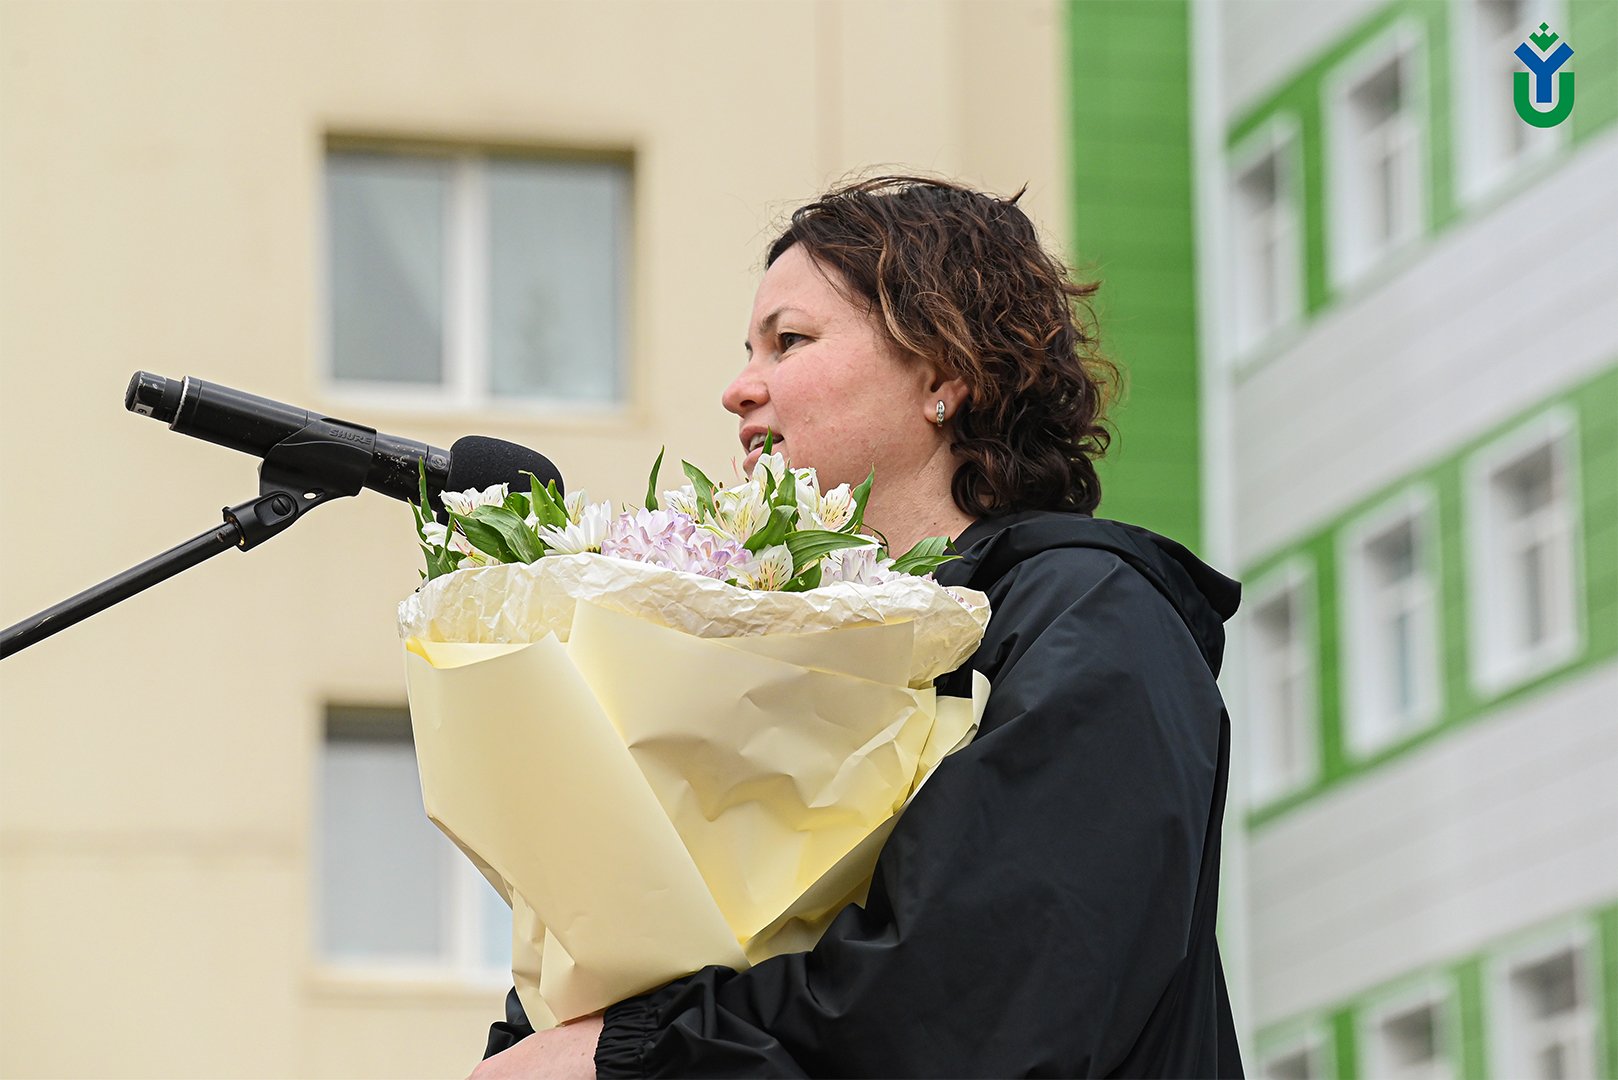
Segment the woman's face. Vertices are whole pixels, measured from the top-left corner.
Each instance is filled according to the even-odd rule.
[[[725,408],[739,417],[745,476],[763,451],[754,438],[772,431],[775,447],[793,466],[815,468],[823,490],[841,483],[860,484],[874,467],[886,487],[904,483],[936,449],[943,437],[929,420],[940,377],[931,365],[901,355],[862,303],[853,303],[828,279],[838,272],[818,265],[796,244],[781,255],[766,273],[756,295],[746,345],[749,359],[721,398]]]

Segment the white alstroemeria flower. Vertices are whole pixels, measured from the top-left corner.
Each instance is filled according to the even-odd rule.
[[[754,466],[750,478],[751,482],[763,486],[766,468],[773,475],[778,483],[786,476],[788,467],[784,457],[779,451],[768,454],[762,454]]]
[[[565,495],[563,501],[565,510],[570,523],[576,525],[581,523],[582,518],[586,504],[586,496],[584,491],[580,490]]]
[[[444,506],[453,513],[463,516],[470,515],[477,507],[492,505],[497,506],[503,504],[509,493],[509,484],[496,484],[480,491],[473,489],[458,493],[446,491],[439,493]]]
[[[755,483],[747,482],[734,488],[718,490],[715,495],[715,508],[711,524],[712,530],[743,544],[768,521],[770,512],[761,488]]]
[[[694,487],[688,484],[677,490],[667,491],[662,494],[663,506],[666,510],[683,514],[695,520],[700,520],[699,509],[699,501]]]
[[[457,565],[457,569],[470,569],[480,567],[498,565],[499,561],[495,557],[479,551],[473,550],[461,557]]]
[[[797,490],[801,492],[806,490],[813,493],[818,499],[820,491],[817,473],[811,468],[795,468],[791,470],[797,481]]]
[[[583,506],[579,522],[570,522],[564,526],[547,526],[538,530],[538,538],[544,542],[551,554],[576,554],[588,552],[600,552],[613,518],[610,501]]]
[[[831,531],[837,531],[846,525],[852,518],[854,511],[854,503],[850,486],[845,483],[822,495],[811,513],[811,518],[820,528]]]
[[[789,549],[784,544],[765,548],[760,552],[745,566],[739,568],[735,579],[740,586],[759,591],[779,591],[793,576],[793,560]]]
[[[821,581],[823,585],[846,582],[868,585],[877,585],[903,577],[903,573],[892,570],[893,560],[878,558],[878,545],[874,542],[867,546],[835,550],[827,555],[823,568]]]
[[[423,526],[423,540],[427,545],[442,548],[448,543],[451,549],[464,555],[474,554],[475,550],[465,536],[458,532],[451,534],[445,525],[432,521]]]

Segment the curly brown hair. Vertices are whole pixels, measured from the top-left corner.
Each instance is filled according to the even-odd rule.
[[[1104,414],[1119,388],[1119,370],[1098,351],[1090,300],[1100,284],[1074,282],[1067,268],[1042,247],[1032,222],[1016,204],[1027,186],[1007,200],[943,180],[907,175],[885,175],[845,183],[795,211],[787,227],[768,248],[766,268],[796,244],[821,265],[837,269],[853,292],[880,316],[888,336],[902,352],[931,361],[969,386],[969,398],[951,425],[952,449],[966,459],[953,478],[951,494],[962,511],[978,517],[1038,508],[1092,513],[1102,495],[1094,461],[1104,455],[1111,440]]]

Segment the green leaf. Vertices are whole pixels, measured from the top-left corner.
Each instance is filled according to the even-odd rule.
[[[753,533],[743,545],[745,549],[755,554],[767,547],[779,545],[785,541],[792,530],[791,517],[783,507],[771,507],[769,517],[764,525]]]
[[[460,556],[449,549],[423,544],[422,549],[426,558],[427,570],[424,576],[429,580],[433,579],[456,570]]]
[[[777,487],[772,505],[789,507],[796,511],[798,503],[797,492],[799,481],[797,474],[788,469],[785,475]]]
[[[466,517],[452,512],[450,516],[453,524],[458,525],[472,547],[504,563],[520,562],[506,544],[502,535],[495,527],[472,517]]]
[[[662,447],[652,467],[648,482],[645,503],[645,508],[649,511],[656,511],[658,507],[656,491],[657,482],[666,447]]]
[[[530,482],[530,492],[529,496],[530,512],[535,515],[541,527],[549,523],[550,503],[548,494],[536,475],[525,470],[524,474],[529,476]]]
[[[473,520],[493,528],[499,535],[505,547],[515,558],[502,561],[532,562],[544,555],[544,548],[535,533],[527,527],[522,516],[505,507],[484,506],[476,508],[471,516]]]
[[[412,511],[419,538],[425,541],[424,528],[429,519],[429,507],[426,483],[425,462],[422,460],[418,462],[420,505],[413,501],[408,501]]]
[[[441,572],[437,567],[437,560],[434,549],[427,545],[422,543],[421,547],[425,560],[427,569],[421,572],[423,579],[432,580],[439,576]]]
[[[822,581],[823,571],[823,562],[815,561],[795,579],[803,582],[805,591],[819,587]]]
[[[821,530],[799,530],[788,535],[784,541],[793,557],[794,575],[801,574],[808,565],[815,564],[824,556],[834,550],[870,546],[869,538],[852,536],[846,533]]]
[[[772,504],[772,513],[780,512],[784,514],[787,532],[794,530],[799,526],[800,513],[797,495],[799,480],[796,474],[789,469],[777,489]],[[776,539],[775,543],[782,542]]]
[[[682,460],[682,467],[685,474],[692,483],[697,497],[698,505],[698,522],[705,521],[711,518],[714,502],[714,485],[699,468],[688,462]]]
[[[418,477],[420,504],[410,503],[427,569],[421,574],[425,579],[430,580],[455,570],[459,557],[446,548],[440,548],[426,542],[425,526],[435,520],[430,504],[424,461],[418,461]]]
[[[525,519],[530,510],[530,497],[518,492],[510,492],[502,504],[505,509],[516,514],[519,519]]]
[[[822,579],[822,564],[817,561],[812,564],[800,574],[791,579],[782,589],[783,592],[803,592],[819,587]]]
[[[874,467],[870,472],[866,480],[855,488],[852,494],[854,509],[850,521],[839,531],[856,534],[863,525],[863,517],[865,510],[874,481]]]
[[[766,505],[773,506],[777,485],[777,480],[770,468],[765,464],[764,469],[765,476],[762,488],[762,493]]]
[[[536,516],[540,527],[560,527],[567,524],[567,515],[565,506],[556,491],[555,480],[551,481],[546,485],[541,485],[536,475],[524,472],[530,476],[530,512]]]
[[[418,461],[420,509],[424,515],[431,513],[425,466],[425,458]]]
[[[893,564],[893,569],[899,572],[919,576],[923,576],[933,571],[938,566],[961,557],[955,553],[935,556],[919,557],[913,559],[902,558]]]
[[[926,538],[919,542],[909,551],[895,560],[892,568],[896,571],[916,575],[924,575],[943,563],[960,557],[955,554],[946,554],[945,550],[951,541],[948,537],[935,536]]]
[[[565,527],[570,521],[564,497],[558,488],[555,480],[550,480],[546,486],[546,491],[550,498],[553,509],[554,521],[549,522],[557,527]]]

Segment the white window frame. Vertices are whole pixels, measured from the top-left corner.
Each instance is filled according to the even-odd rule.
[[[1303,1028],[1273,1041],[1268,1041],[1259,1049],[1257,1078],[1271,1077],[1270,1067],[1277,1059],[1294,1056],[1300,1053],[1306,1054],[1312,1064],[1311,1075],[1322,1080],[1335,1080],[1335,1059],[1331,1052],[1332,1040],[1324,1023],[1317,1019],[1308,1022]]]
[[[1303,556],[1295,556],[1258,579],[1250,589],[1249,618],[1243,630],[1249,667],[1246,678],[1248,714],[1253,720],[1248,788],[1255,807],[1277,801],[1316,782],[1320,774],[1319,666],[1317,580],[1312,563]],[[1296,595],[1296,619],[1300,630],[1298,646],[1303,652],[1299,689],[1304,711],[1293,734],[1297,741],[1300,763],[1290,774],[1278,774],[1272,742],[1277,721],[1266,713],[1272,679],[1258,658],[1267,653],[1259,641],[1258,614],[1288,591]]]
[[[1307,289],[1303,241],[1303,181],[1301,129],[1298,120],[1290,114],[1280,114],[1268,120],[1228,152],[1229,251],[1234,305],[1228,349],[1239,363],[1271,340],[1301,323]],[[1281,309],[1270,323],[1260,326],[1254,316],[1255,268],[1242,188],[1244,177],[1258,164],[1272,155],[1276,161],[1279,213],[1287,219],[1283,273],[1288,265],[1293,273],[1281,296]]]
[[[490,390],[490,361],[487,329],[488,267],[488,202],[484,165],[503,156],[475,149],[447,149],[435,146],[334,140],[324,147],[321,156],[322,181],[327,160],[333,154],[368,153],[408,160],[438,160],[449,164],[450,178],[445,210],[444,377],[437,385],[414,385],[337,377],[331,348],[332,292],[329,276],[332,231],[326,199],[321,198],[318,282],[320,303],[314,332],[318,390],[325,398],[367,409],[435,415],[493,413],[544,419],[626,420],[633,414],[634,380],[630,318],[632,284],[634,169],[626,164],[629,178],[619,216],[619,264],[623,269],[618,298],[619,383],[622,396],[610,402],[492,394]],[[567,162],[568,157],[535,155],[520,160]]]
[[[1567,123],[1548,129],[1536,128],[1520,120],[1511,106],[1510,72],[1513,64],[1520,70],[1521,64],[1509,55],[1493,55],[1500,43],[1480,41],[1483,29],[1478,0],[1451,0],[1450,37],[1453,93],[1451,98],[1456,114],[1455,138],[1458,193],[1464,206],[1476,206],[1510,184],[1513,179],[1534,172],[1537,165],[1556,154],[1569,140],[1571,128]],[[1490,110],[1502,104],[1510,113],[1509,121],[1523,125],[1528,143],[1522,155],[1513,161],[1504,160],[1490,134]],[[1567,26],[1567,12],[1564,0],[1542,0],[1529,6],[1535,22],[1521,29],[1524,35],[1536,29],[1539,21],[1548,21],[1554,28]],[[1490,98],[1490,82],[1503,77],[1504,81],[1497,98]]]
[[[1348,749],[1364,757],[1403,741],[1432,726],[1443,710],[1441,569],[1439,559],[1435,493],[1429,485],[1414,485],[1357,518],[1344,531],[1339,542],[1340,587],[1344,674],[1342,689]],[[1375,541],[1406,522],[1412,527],[1417,580],[1419,622],[1416,628],[1416,706],[1406,715],[1388,712],[1385,642],[1381,640],[1369,548]]]
[[[1488,1015],[1490,1019],[1492,1073],[1502,1076],[1530,1076],[1528,1055],[1511,977],[1516,970],[1547,961],[1570,949],[1574,955],[1575,976],[1582,1012],[1572,1023],[1581,1028],[1582,1043],[1591,1072],[1577,1075],[1598,1075],[1602,1065],[1601,1031],[1603,1003],[1596,938],[1587,922],[1583,921],[1543,932],[1497,955],[1490,964]]]
[[[462,985],[480,989],[508,986],[511,978],[510,968],[490,967],[483,960],[486,904],[483,892],[493,887],[447,836],[439,850],[442,923],[439,928],[447,949],[437,956],[409,955],[354,958],[331,955],[324,951],[324,905],[318,871],[310,872],[310,947],[313,969],[328,980],[343,982],[408,984],[427,983]],[[319,732],[319,752],[323,753],[328,742],[324,718]],[[318,864],[318,831],[311,846],[311,868]],[[316,830],[321,827],[318,812],[313,823]]]
[[[1457,1001],[1451,985],[1445,980],[1430,976],[1413,985],[1407,983],[1395,990],[1379,995],[1360,1010],[1357,1033],[1365,1075],[1374,1077],[1407,1080],[1448,1080],[1459,1073],[1458,1049],[1460,1025]],[[1388,1058],[1386,1041],[1383,1036],[1384,1026],[1389,1020],[1421,1008],[1432,1008],[1437,1021],[1435,1039],[1440,1067],[1422,1074],[1396,1073]]]
[[[1473,602],[1468,606],[1470,675],[1474,689],[1484,696],[1494,696],[1572,660],[1583,650],[1585,637],[1583,594],[1582,519],[1577,416],[1570,406],[1557,406],[1529,419],[1470,455],[1463,469],[1469,592]],[[1508,618],[1521,613],[1508,611],[1508,582],[1494,484],[1494,475],[1547,446],[1551,448],[1563,481],[1562,529],[1566,537],[1566,622],[1548,639],[1532,650],[1516,650],[1507,632]]]
[[[1403,18],[1356,50],[1333,69],[1324,80],[1323,109],[1327,166],[1322,180],[1327,217],[1327,255],[1333,285],[1342,289],[1356,284],[1389,259],[1410,248],[1425,235],[1432,216],[1428,167],[1431,135],[1427,125],[1430,113],[1424,32],[1416,21]],[[1384,66],[1397,59],[1408,81],[1407,115],[1414,130],[1410,137],[1414,145],[1410,179],[1412,214],[1403,234],[1378,247],[1363,233],[1365,195],[1357,181],[1361,171],[1352,120],[1351,92]]]

